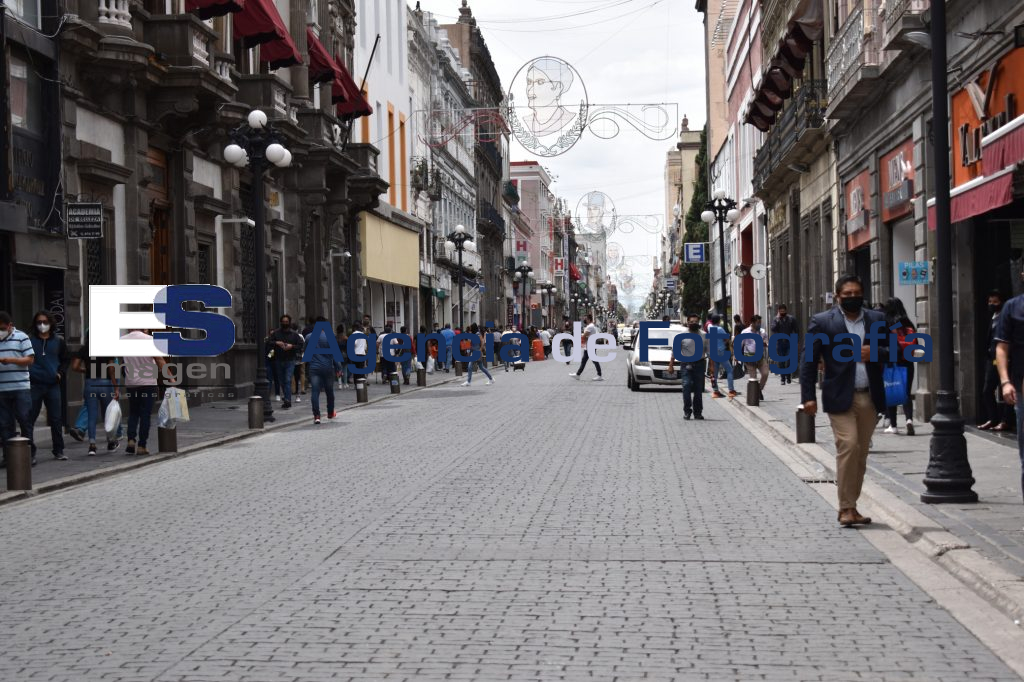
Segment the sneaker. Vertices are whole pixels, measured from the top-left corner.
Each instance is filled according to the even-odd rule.
[[[599,376],[601,375],[595,377],[591,380],[596,382],[599,381],[604,381],[604,380],[603,376]]]
[[[694,416],[695,421],[696,420],[704,420],[704,418],[702,415],[698,414]]]
[[[737,396],[739,394],[734,390],[729,390],[728,393],[728,397],[733,398]]]
[[[713,391],[713,392],[711,397],[714,399],[718,399],[724,397],[724,395],[718,391]]]
[[[62,452],[54,452],[53,455],[54,459],[61,461],[67,461],[68,457]]]
[[[469,381],[465,381],[459,386],[466,387],[471,385]]]
[[[275,395],[274,397],[274,401],[276,402],[280,402],[281,400],[281,396],[279,395]]]
[[[117,449],[120,445],[120,439],[115,438],[114,440],[108,441],[107,446],[107,451],[113,451]]]
[[[87,455],[90,456],[96,456],[97,454],[97,447],[95,443],[90,443],[89,445],[89,449]]]
[[[884,429],[884,433],[889,434],[894,434],[898,433],[897,428],[891,425],[889,426],[888,426]]]
[[[136,442],[130,439],[127,443],[125,453],[126,456],[131,456],[136,454]]]
[[[150,453],[145,445],[141,445],[137,447],[137,452],[135,453],[139,456],[149,455]]]
[[[691,414],[689,413],[684,413],[684,420],[690,420],[691,418]]]
[[[286,401],[282,403],[281,409],[290,409],[291,407],[291,402]]]
[[[84,441],[85,434],[82,430],[75,427],[72,427],[69,431],[69,435],[76,440],[80,442]]]
[[[915,431],[914,426],[912,420],[907,420],[906,425],[906,432],[909,437],[915,435]]]
[[[320,425],[321,423],[321,419],[319,416],[315,416],[317,417],[314,417],[314,424],[316,425]]]
[[[329,421],[337,417],[337,412],[333,410],[329,412],[328,417]]]
[[[301,398],[297,396],[294,396],[294,402],[298,403],[301,402]]]
[[[486,383],[486,385],[493,385],[494,383],[493,379],[488,379]]]

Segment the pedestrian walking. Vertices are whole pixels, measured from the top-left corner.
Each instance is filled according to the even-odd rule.
[[[280,319],[280,326],[269,336],[272,349],[275,375],[283,393],[282,409],[290,409],[292,401],[292,385],[297,351],[301,352],[303,343],[301,337],[292,327],[292,322],[289,315],[282,315]]]
[[[777,344],[777,351],[780,357],[788,357],[790,350],[790,341],[789,336],[798,334],[799,329],[797,321],[794,317],[788,314],[788,307],[784,304],[777,304],[777,316],[772,320],[771,328],[771,334],[779,334],[784,335],[788,338],[780,338]],[[789,373],[780,374],[781,385],[791,384],[794,371]]]
[[[835,291],[838,306],[814,315],[809,324],[806,338],[813,344],[812,350],[801,366],[800,386],[804,412],[813,416],[817,410],[817,394],[816,387],[819,361],[824,365],[824,380],[822,386],[822,409],[828,414],[836,445],[837,483],[839,507],[838,522],[845,527],[871,523],[871,519],[860,514],[857,508],[865,473],[871,437],[877,422],[877,415],[884,411],[886,403],[881,359],[889,355],[885,339],[878,343],[876,362],[870,359],[870,346],[865,343],[866,334],[876,322],[884,322],[884,317],[880,312],[864,308],[863,285],[858,276],[846,275],[837,280]],[[842,361],[836,358],[836,345],[851,345],[844,342],[827,346],[814,334],[822,334],[833,341],[841,334],[851,334],[859,339],[852,346],[854,361]]]
[[[315,425],[321,424],[320,397],[321,390],[326,394],[326,406],[328,419],[336,418],[334,385],[343,370],[343,364],[335,360],[329,353],[321,352],[312,356],[307,364],[311,389],[310,401]],[[308,337],[306,342],[315,344],[314,348],[326,350],[331,347],[326,332],[322,332],[319,338],[313,339]],[[318,322],[327,322],[326,318],[319,316],[313,320],[314,325]]]
[[[342,356],[342,369],[339,378],[339,388],[348,388],[349,382],[349,371],[347,347],[348,336],[345,330],[345,324],[340,324],[335,328],[336,340]]]
[[[884,306],[884,312],[887,328],[891,330],[896,327],[895,331],[899,348],[896,366],[905,368],[907,377],[907,397],[902,406],[906,420],[906,434],[910,436],[914,435],[912,388],[914,379],[915,364],[904,359],[904,349],[917,344],[906,340],[907,335],[916,333],[916,328],[910,319],[901,300],[895,297],[889,299]],[[898,433],[897,420],[897,406],[893,405],[886,408],[887,425],[883,432],[893,434]]]
[[[0,435],[1,445],[6,446],[7,441],[14,437],[16,423],[21,436],[29,440],[32,452],[31,464],[36,465],[33,422],[30,418],[32,403],[32,395],[30,369],[34,362],[35,353],[32,342],[26,334],[15,327],[9,312],[0,311]],[[0,465],[6,465],[0,451]]]
[[[88,351],[89,339],[87,335],[82,346],[72,360],[71,370],[85,375],[85,396],[88,413],[87,434],[89,445],[88,456],[97,456],[96,438],[97,423],[106,413],[107,408],[112,400],[119,400],[120,394],[117,370],[118,366],[114,358],[90,356]],[[108,451],[113,451],[120,445],[120,439],[116,434],[111,439],[111,434],[107,434],[108,440],[107,447]]]
[[[439,370],[443,366],[445,373],[450,372],[452,361],[453,342],[455,337],[455,333],[451,328],[451,323],[446,323],[441,331],[441,335],[445,338],[446,344],[444,348],[439,348],[438,367]]]
[[[1004,401],[1015,408],[1019,457],[1021,462],[1021,488],[1024,495],[1024,417],[1024,406],[1021,399],[1022,383],[1024,379],[1024,295],[1011,298],[1005,303],[1000,313],[995,334],[997,367],[1000,383],[1000,390]]]
[[[70,360],[69,352],[65,340],[55,333],[53,319],[47,311],[38,311],[34,317],[31,333],[31,341],[34,353],[34,362],[29,367],[31,390],[31,408],[28,421],[34,425],[44,404],[51,433],[51,453],[56,460],[67,460],[64,449],[61,388],[66,376]],[[35,443],[33,438],[33,458],[35,455]]]
[[[988,294],[988,314],[987,347],[983,357],[984,367],[984,381],[981,398],[981,417],[983,421],[976,427],[981,430],[1005,431],[1012,430],[1014,422],[1011,418],[1011,406],[1004,402],[999,387],[1000,382],[996,359],[996,329],[1004,301],[1001,291],[993,290]]]
[[[124,379],[125,393],[128,400],[128,418],[126,456],[140,455],[148,455],[147,443],[151,424],[151,417],[153,406],[159,394],[158,378],[164,370],[167,361],[158,355],[151,357],[124,357],[125,370]],[[142,330],[133,330],[121,338],[152,341],[154,337]]]
[[[404,385],[410,385],[410,377],[412,370],[413,357],[415,356],[415,348],[413,344],[411,353],[409,357],[401,362]],[[408,336],[408,330],[406,326],[401,326],[399,332],[401,335]],[[396,340],[397,344],[400,340]]]
[[[547,358],[551,356],[551,344],[552,336],[547,329],[542,329],[537,333],[543,345],[544,357]]]
[[[719,372],[723,372],[727,383],[728,395],[731,399],[737,395],[734,386],[733,366],[730,357],[721,362],[717,362],[712,357],[709,361],[712,387],[712,398],[716,399],[724,397],[723,393],[719,390],[718,379]],[[731,356],[731,337],[722,324],[722,315],[714,314],[710,319],[710,323],[706,333],[710,343],[715,344],[718,357],[726,356]]]
[[[302,402],[299,396],[305,394],[304,385],[305,376],[304,371],[304,364],[301,359],[304,355],[305,335],[301,333],[296,323],[292,323],[292,330],[302,342],[296,346],[294,353],[295,360],[293,376],[293,385],[292,392],[295,402]]]
[[[704,383],[708,350],[707,338],[701,331],[699,316],[691,313],[687,318],[687,329],[689,334],[699,336],[699,341],[692,338],[683,338],[681,342],[681,357],[687,358],[699,354],[698,361],[681,363],[680,369],[684,407],[684,419],[688,420],[692,417],[697,420],[702,420]],[[671,355],[668,369],[670,373],[675,371],[675,354]],[[697,343],[701,343],[701,349],[697,350]]]
[[[591,316],[587,315],[584,319],[586,325],[582,337],[583,355],[580,366],[577,372],[569,375],[578,381],[589,359],[589,354],[587,348],[587,341],[591,336],[600,333],[594,324]],[[597,374],[591,381],[604,381],[601,368],[601,363],[595,361],[594,364]]]
[[[486,362],[482,357],[480,361],[470,362],[466,380],[461,386],[470,386],[472,377],[474,370],[478,368],[487,378],[487,385],[494,384],[493,377],[489,372],[486,366]],[[485,340],[483,336],[480,332],[478,325],[474,323],[469,326],[469,333],[470,333],[480,338],[481,343],[480,347],[483,354]],[[467,347],[464,352],[470,350]]]
[[[764,399],[763,392],[769,378],[768,349],[768,336],[762,325],[762,317],[756,314],[751,317],[750,325],[740,333],[747,334],[755,334],[761,336],[763,342],[761,356],[754,361],[753,357],[756,351],[756,341],[752,339],[743,339],[741,346],[741,350],[744,357],[744,366],[749,380],[759,380],[759,391],[760,399]]]
[[[361,323],[353,323],[350,336],[356,336],[353,344],[354,356],[350,360],[355,362],[356,367],[360,369],[366,369],[368,361],[368,340]],[[351,385],[355,388],[354,380]],[[356,375],[360,377],[366,375]]]
[[[563,357],[570,358],[570,348],[572,341],[568,338],[563,338],[561,342],[562,346],[562,351]],[[569,316],[563,316],[563,333],[571,336],[573,332],[573,328]],[[570,365],[570,360],[567,359],[566,365]]]

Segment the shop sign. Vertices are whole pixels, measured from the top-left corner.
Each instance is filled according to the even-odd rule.
[[[68,238],[73,239],[98,239],[103,237],[103,203],[68,203],[66,222]]]
[[[951,96],[951,114],[953,130],[953,187],[959,186],[971,180],[982,176],[982,138],[996,131],[1018,116],[1017,103],[1018,94],[1024,91],[1024,46],[1010,51],[995,61],[991,67],[979,74]]]
[[[900,285],[927,285],[929,282],[929,263],[926,261],[908,261],[899,263],[899,281]]]
[[[848,252],[858,248],[869,242],[872,237],[870,226],[870,213],[867,203],[869,184],[869,170],[864,170],[844,185],[845,211],[847,217],[844,225],[846,233]]]
[[[889,222],[911,212],[914,182],[913,155],[913,141],[909,139],[882,157],[880,164],[880,174],[883,188],[882,201],[882,222]]]

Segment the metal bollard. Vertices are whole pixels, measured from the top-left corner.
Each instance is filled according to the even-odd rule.
[[[177,444],[177,435],[176,428],[171,428],[157,427],[158,441],[158,451],[162,453],[166,452],[175,453],[178,451]]]
[[[815,430],[815,417],[805,412],[802,405],[797,407],[796,416],[796,437],[797,443],[816,443]]]
[[[264,403],[263,398],[257,395],[249,397],[248,408],[248,425],[249,429],[260,429],[264,428]]]
[[[455,373],[456,377],[463,375],[464,371],[463,362],[454,362],[455,368]]]
[[[4,447],[4,457],[7,469],[7,490],[32,490],[31,457],[31,445],[29,439],[22,437],[14,437],[9,439]]]
[[[366,378],[358,378],[356,381],[356,389],[357,403],[364,403],[368,402],[368,392]]]
[[[417,386],[423,387],[427,386],[427,374],[425,369],[416,369]]]
[[[748,379],[747,383],[746,398],[746,405],[751,406],[758,406],[760,401],[760,389],[759,382],[755,379]]]
[[[401,384],[400,375],[396,372],[390,373],[390,386],[392,394],[399,394],[401,391]]]

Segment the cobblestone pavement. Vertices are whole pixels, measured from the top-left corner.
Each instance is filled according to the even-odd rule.
[[[563,363],[531,363],[526,373],[495,373],[496,385],[447,385],[343,413],[335,423],[286,430],[0,509],[3,552],[0,573],[0,609],[5,655],[0,658],[0,680],[256,680],[755,680],[1017,680],[1001,662],[855,531],[839,529],[830,507],[730,418],[731,406],[708,400],[705,422],[683,422],[678,391],[627,391],[622,359],[606,369],[606,382],[571,381]]]

